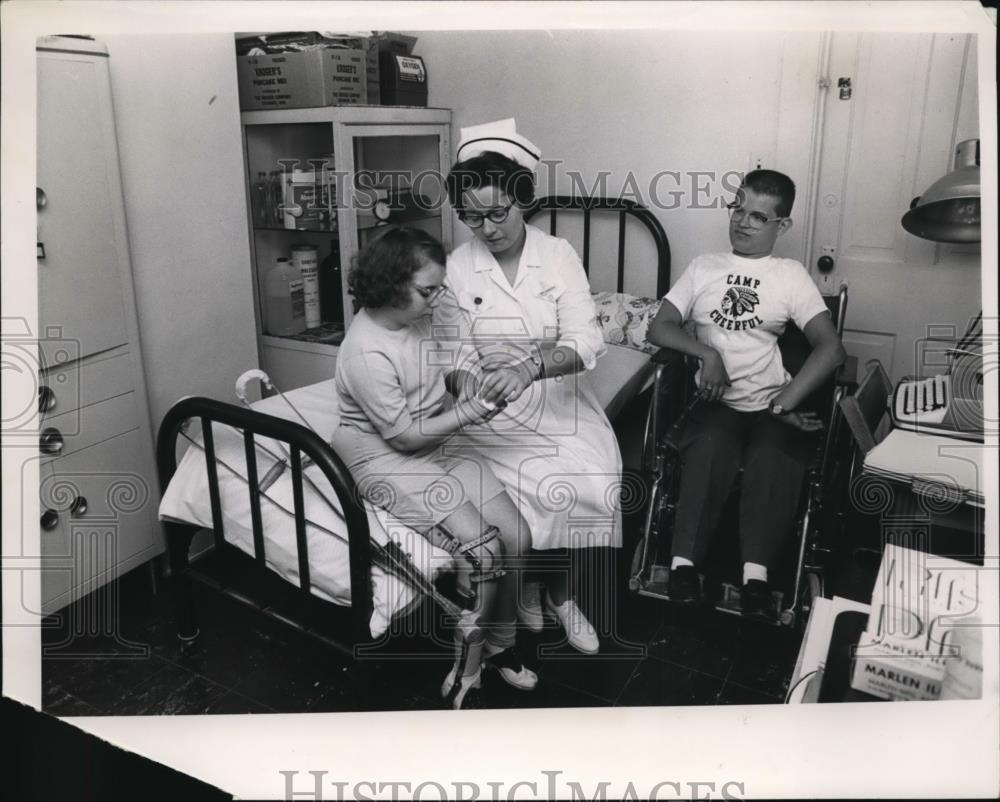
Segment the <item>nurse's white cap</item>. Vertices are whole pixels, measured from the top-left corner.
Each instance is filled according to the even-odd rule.
[[[516,132],[516,124],[513,118],[501,120],[460,129],[460,141],[456,155],[456,161],[461,162],[488,151],[498,152],[508,157],[529,170],[534,170],[540,159],[540,151],[534,144]]]

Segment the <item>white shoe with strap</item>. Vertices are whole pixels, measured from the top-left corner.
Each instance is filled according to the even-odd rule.
[[[504,649],[488,641],[483,652],[487,665],[496,669],[504,681],[519,690],[528,691],[534,690],[538,682],[538,676],[534,671],[525,666],[515,643]]]
[[[585,654],[597,654],[599,650],[599,642],[596,632],[591,624],[572,598],[557,606],[546,592],[546,610],[555,617],[566,632],[568,641],[572,647]]]

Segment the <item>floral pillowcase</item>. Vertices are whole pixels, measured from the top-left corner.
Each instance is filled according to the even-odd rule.
[[[633,348],[651,354],[657,351],[657,347],[646,341],[646,333],[650,322],[655,316],[660,306],[660,299],[637,297],[628,294],[607,292],[594,292],[593,297],[596,308],[596,318],[606,343]]]

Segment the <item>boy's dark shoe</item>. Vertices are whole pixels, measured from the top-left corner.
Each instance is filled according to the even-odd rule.
[[[701,590],[699,576],[695,567],[690,565],[680,565],[670,570],[668,590],[670,601],[686,604],[695,604],[701,602]]]
[[[768,583],[757,579],[751,579],[742,586],[740,599],[743,615],[769,622],[774,622],[777,618],[777,610]]]

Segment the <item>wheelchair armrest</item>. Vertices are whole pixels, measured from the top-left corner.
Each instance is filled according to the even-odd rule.
[[[678,361],[684,361],[686,356],[681,352],[668,348],[659,348],[650,358],[654,364],[663,365],[671,365]]]

